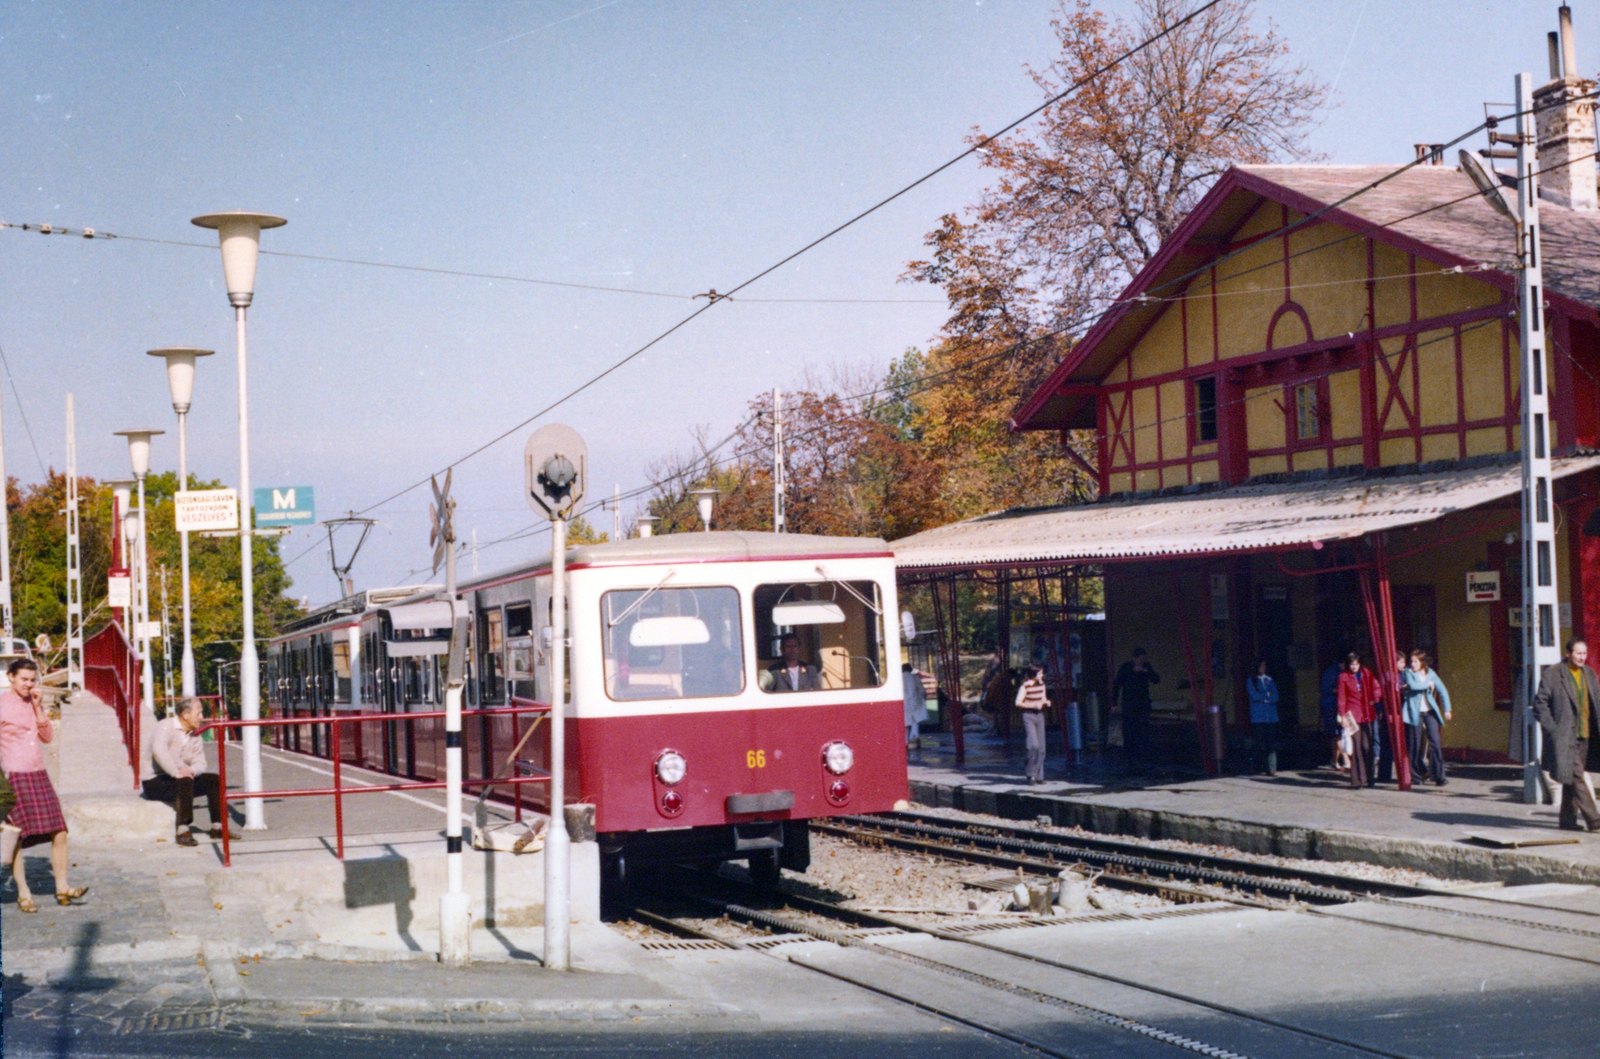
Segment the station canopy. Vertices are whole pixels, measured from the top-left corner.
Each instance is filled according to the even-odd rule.
[[[1521,465],[1501,460],[1483,465],[1398,474],[1351,473],[1306,480],[1248,484],[1202,491],[1122,496],[1102,501],[1044,508],[1021,508],[984,515],[902,538],[892,543],[898,569],[940,570],[1148,558],[1175,558],[1304,548],[1432,521],[1441,517],[1518,495],[1521,489]],[[1600,466],[1600,453],[1555,459],[1552,474],[1558,479]]]

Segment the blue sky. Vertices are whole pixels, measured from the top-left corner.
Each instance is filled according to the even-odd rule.
[[[174,422],[160,365],[143,351],[168,344],[205,346],[190,423],[191,470],[233,483],[238,474],[233,332],[213,236],[188,224],[196,214],[236,208],[279,213],[291,223],[262,237],[265,251],[440,269],[426,273],[264,254],[250,321],[253,484],[315,486],[319,518],[365,508],[476,448],[692,312],[694,293],[730,288],[959,152],[972,127],[999,128],[1039,102],[1023,66],[1051,60],[1050,3],[982,0],[767,3],[612,0],[432,3],[10,3],[0,9],[3,170],[0,219],[117,232],[118,241],[0,231],[0,346],[12,371],[3,396],[7,472],[27,483],[64,464],[63,397],[76,395],[80,473],[108,479],[128,473],[121,428],[159,426],[154,467],[176,467]],[[945,313],[935,292],[896,281],[940,216],[973,202],[986,177],[970,159],[747,290],[748,298],[832,301],[722,303],[552,415],[587,437],[596,492],[643,485],[650,461],[690,446],[693,427],[726,434],[754,394],[841,366],[874,369],[934,336]],[[1302,61],[1338,91],[1312,143],[1337,163],[1403,163],[1415,142],[1446,140],[1482,120],[1484,101],[1507,100],[1519,69],[1542,75],[1557,4],[1522,0],[1391,3],[1306,0],[1258,4]],[[487,543],[533,521],[521,494],[520,452],[532,425],[457,468],[458,526]],[[372,511],[381,522],[353,571],[359,585],[396,584],[427,560],[426,488]],[[317,603],[336,594],[319,533],[299,529],[284,543],[299,594]],[[1600,5],[1574,4],[1580,68],[1592,71],[1600,54]],[[443,274],[452,271],[623,288],[650,294],[609,293]],[[482,551],[485,570],[533,555],[539,544],[525,540]]]

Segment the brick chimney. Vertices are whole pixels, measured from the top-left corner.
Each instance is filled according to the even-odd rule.
[[[1595,99],[1583,98],[1595,90],[1595,81],[1577,77],[1570,7],[1564,4],[1559,8],[1560,26],[1559,40],[1551,33],[1550,61],[1552,81],[1533,92],[1541,197],[1576,210],[1595,210],[1600,207],[1597,190]]]

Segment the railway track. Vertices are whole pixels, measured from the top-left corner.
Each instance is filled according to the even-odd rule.
[[[765,890],[722,877],[686,871],[670,878],[670,887],[687,905],[773,934],[757,939],[730,937],[695,924],[697,917],[681,910],[633,909],[635,919],[660,931],[723,947],[758,951],[929,1013],[1035,1055],[1075,1059],[1097,1054],[1127,1054],[1128,1037],[1140,1039],[1139,1054],[1203,1055],[1215,1059],[1252,1059],[1276,1055],[1324,1059],[1404,1059],[1408,1056],[1172,990],[1009,949],[962,931],[940,929],[794,894]],[[1152,996],[1179,1002],[1181,1017],[1170,1021],[1207,1024],[1206,1036],[1117,1010],[1148,1006]],[[1014,1020],[1027,1031],[999,1023],[990,1013],[1018,1003],[1039,1010],[1033,1017]],[[820,941],[868,957],[832,961],[804,943]],[[957,980],[961,999],[953,1003],[937,979]],[[1058,1021],[1050,1033],[1038,1029],[1053,1018]],[[1123,1004],[1106,1004],[1107,988]],[[1087,990],[1101,997],[1092,1003],[1082,996]]]
[[[1400,922],[1366,918],[1361,923],[1379,928],[1442,937],[1600,966],[1600,931],[1591,928],[1585,911],[1533,906],[1531,910],[1570,920],[1564,923],[1439,905],[1428,899],[1465,899],[1506,908],[1507,902],[1431,888],[1267,864],[1215,854],[1165,849],[1126,840],[1053,833],[986,822],[968,822],[931,814],[899,812],[866,817],[838,817],[812,823],[812,829],[869,844],[877,844],[961,861],[1048,875],[1073,865],[1101,868],[1099,883],[1137,892],[1154,893],[1173,901],[1220,900],[1251,907],[1299,909],[1314,914],[1326,914],[1329,907],[1362,902],[1403,910],[1424,922]],[[1594,941],[1592,951],[1553,951],[1549,948],[1428,927],[1427,921],[1441,918],[1464,924],[1497,926],[1526,939],[1547,935],[1586,944]]]

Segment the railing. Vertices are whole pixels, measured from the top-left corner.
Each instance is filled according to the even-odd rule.
[[[136,654],[119,625],[114,620],[85,642],[83,650],[85,688],[113,708],[118,718],[133,775],[133,784],[136,791],[141,787],[141,765],[140,698],[138,687],[140,668]]]
[[[343,797],[347,794],[380,793],[447,788],[447,781],[410,781],[379,785],[363,785],[346,789],[343,785],[340,726],[370,722],[396,723],[445,718],[447,710],[432,710],[406,713],[339,714],[307,717],[279,717],[254,720],[225,720],[209,722],[196,729],[197,735],[209,730],[218,730],[224,733],[249,727],[279,729],[294,725],[329,725],[333,785],[326,788],[302,788],[235,793],[231,800],[322,796],[333,796],[337,837],[337,856],[344,859]],[[227,756],[224,737],[219,741],[218,764],[220,821],[213,822],[221,827],[224,867],[231,867],[231,855],[228,804]],[[520,700],[527,704],[483,709],[462,709],[462,720],[475,717],[513,717],[528,714],[549,714],[549,704]],[[551,777],[546,773],[535,775],[462,780],[463,789],[509,784],[517,791],[520,816],[520,785],[527,783],[547,783]]]

